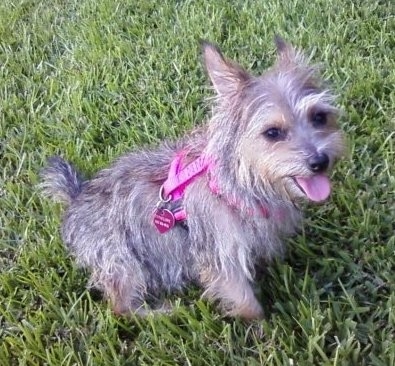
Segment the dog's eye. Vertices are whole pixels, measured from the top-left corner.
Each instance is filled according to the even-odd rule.
[[[284,140],[286,136],[286,131],[282,129],[273,127],[274,128],[270,128],[263,133],[263,134],[268,140],[275,141]]]
[[[325,125],[327,121],[327,117],[326,113],[322,112],[317,112],[313,114],[312,119],[312,123],[314,127],[320,127]]]

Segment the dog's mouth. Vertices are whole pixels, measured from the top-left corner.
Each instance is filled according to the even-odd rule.
[[[325,200],[329,197],[331,190],[331,186],[329,178],[325,175],[321,174],[322,175],[304,176],[298,176],[292,177],[297,187],[312,201],[316,202],[320,202]]]

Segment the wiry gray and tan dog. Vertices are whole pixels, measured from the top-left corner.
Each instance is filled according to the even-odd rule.
[[[260,77],[253,76],[236,64],[224,58],[217,47],[203,42],[204,63],[216,93],[211,119],[208,124],[173,143],[163,143],[159,148],[138,150],[121,157],[111,166],[89,181],[81,180],[73,167],[57,156],[42,173],[44,192],[69,205],[63,219],[62,238],[79,264],[90,269],[92,285],[101,289],[110,300],[115,312],[145,314],[144,301],[148,296],[181,289],[189,283],[198,283],[204,290],[204,296],[219,301],[224,314],[250,319],[262,318],[263,311],[253,292],[254,269],[282,252],[282,238],[293,233],[300,223],[301,213],[298,205],[304,201],[323,201],[329,196],[331,188],[327,174],[344,149],[342,135],[336,124],[337,111],[331,93],[322,86],[314,67],[309,66],[304,54],[277,38],[278,59],[275,65]]]

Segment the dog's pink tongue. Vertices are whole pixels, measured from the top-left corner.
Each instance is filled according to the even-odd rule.
[[[304,177],[295,177],[297,182],[310,200],[317,202],[327,199],[331,191],[331,187],[330,182],[328,177],[324,175],[314,175],[316,176]]]

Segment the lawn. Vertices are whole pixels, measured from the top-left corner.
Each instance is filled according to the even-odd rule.
[[[6,0],[0,6],[0,365],[383,365],[395,365],[395,112],[395,28],[394,7],[391,1],[367,0],[350,1],[332,0],[198,1],[99,0]],[[343,113],[340,123],[347,136],[349,153],[333,173],[334,192],[328,204],[308,208],[302,233],[287,242],[287,256],[271,265],[259,287],[267,319],[253,324],[222,318],[213,305],[200,299],[200,292],[195,288],[171,299],[175,306],[174,315],[139,319],[115,317],[99,294],[86,289],[88,275],[76,266],[63,247],[59,233],[61,207],[41,197],[37,189],[38,173],[50,155],[60,154],[72,161],[89,176],[121,154],[145,144],[154,144],[165,138],[171,139],[202,123],[209,109],[205,101],[211,94],[201,64],[198,41],[202,38],[218,43],[225,53],[256,73],[262,72],[275,58],[273,39],[275,32],[312,53],[315,61],[320,62],[336,93]]]

